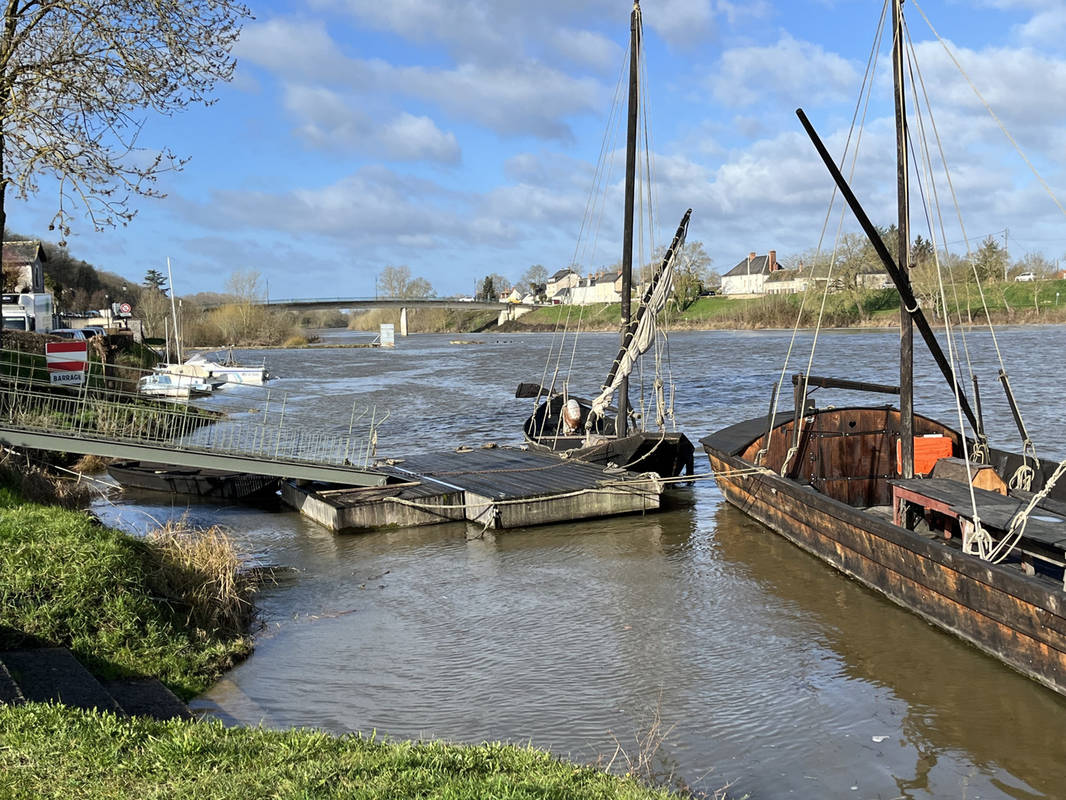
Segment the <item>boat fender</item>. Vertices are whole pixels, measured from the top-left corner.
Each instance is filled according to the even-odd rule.
[[[579,404],[576,399],[571,398],[566,403],[562,412],[562,416],[566,433],[574,433],[577,429],[580,422],[581,414],[581,409]]]

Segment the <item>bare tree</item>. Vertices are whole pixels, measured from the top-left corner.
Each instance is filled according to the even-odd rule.
[[[377,280],[377,289],[382,296],[396,298],[427,298],[435,296],[435,292],[431,284],[424,278],[412,278],[410,268],[405,265],[400,266],[386,266],[382,271]]]
[[[22,200],[37,192],[41,176],[57,180],[57,209],[51,225],[66,237],[75,208],[80,206],[96,230],[127,223],[135,215],[130,196],[160,197],[155,181],[161,173],[181,168],[186,161],[167,148],[149,149],[138,141],[148,111],[168,116],[193,104],[208,104],[216,82],[230,80],[235,64],[230,52],[250,11],[236,0],[53,0],[7,0],[0,35],[0,230],[6,219],[4,200],[9,185]]]
[[[548,270],[542,265],[536,264],[529,267],[521,276],[520,283],[529,292],[535,293],[541,298],[544,294],[548,276]]]

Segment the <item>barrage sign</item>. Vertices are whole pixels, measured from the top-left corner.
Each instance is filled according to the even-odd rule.
[[[47,368],[50,376],[51,384],[69,385],[80,386],[84,381],[85,372],[87,361],[87,341],[64,341],[62,342],[49,342],[45,344]]]

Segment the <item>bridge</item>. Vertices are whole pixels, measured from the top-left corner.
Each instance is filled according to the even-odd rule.
[[[464,300],[457,298],[403,298],[399,297],[347,298],[332,297],[334,298],[304,298],[270,299],[255,304],[281,310],[317,310],[334,309],[367,310],[375,308],[440,308],[462,310],[505,310],[516,305],[512,303],[470,300]]]
[[[330,298],[292,298],[257,301],[251,305],[280,310],[304,311],[337,309],[342,310],[365,310],[385,308],[400,308],[400,324],[399,335],[407,336],[407,310],[413,308],[437,308],[468,311],[490,310],[499,312],[497,325],[516,319],[534,310],[535,306],[512,303],[451,298],[353,297],[334,297]],[[204,310],[210,310],[226,304],[222,303],[203,306]]]
[[[286,396],[274,397],[266,390],[250,412],[247,393],[234,398],[233,413],[220,413],[225,400],[214,403],[220,410],[146,398],[137,393],[137,379],[144,371],[89,361],[84,386],[76,388],[53,387],[42,355],[4,349],[0,351],[0,442],[8,446],[107,457],[133,459],[199,469],[214,469],[353,486],[381,486],[388,482],[388,476],[372,467],[377,430],[383,416],[375,409],[353,408],[347,433],[323,431],[320,425],[301,425],[286,413]]]

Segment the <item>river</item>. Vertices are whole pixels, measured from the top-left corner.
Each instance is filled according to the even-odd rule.
[[[609,759],[619,745],[632,754],[636,738],[658,719],[667,735],[660,751],[661,768],[708,792],[731,781],[733,794],[755,798],[1057,798],[1066,796],[1066,701],[847,579],[727,505],[712,481],[699,481],[664,513],[486,534],[460,524],[337,536],[289,511],[176,504],[158,495],[118,496],[93,507],[104,520],[133,531],[182,513],[198,524],[224,523],[248,557],[283,568],[258,597],[263,622],[254,654],[193,705],[230,721],[455,740],[530,742],[583,762]],[[379,435],[378,455],[389,456],[484,442],[515,443],[530,402],[512,397],[518,381],[540,381],[551,334],[462,335],[399,338],[396,349],[319,349],[236,353],[244,359],[264,359],[277,375],[271,396],[285,395],[287,413],[321,429],[346,431],[354,403],[390,411]],[[790,332],[674,332],[668,351],[680,426],[693,441],[719,427],[766,412]],[[998,339],[1031,436],[1044,458],[1066,457],[1062,409],[1066,326],[1001,330]],[[895,384],[897,334],[884,331],[822,332],[813,374]],[[993,445],[1019,450],[1019,438],[998,385],[987,334],[971,335],[968,349],[982,381],[982,400]],[[954,403],[930,358],[916,364],[916,410],[929,416],[955,421]],[[611,334],[584,335],[575,362],[589,364],[587,392],[602,379],[616,344]],[[805,369],[812,333],[801,334],[789,372]],[[869,402],[869,396],[819,392],[819,405]],[[368,341],[363,334],[335,331],[322,334],[334,343]],[[708,471],[698,448],[697,471]]]

